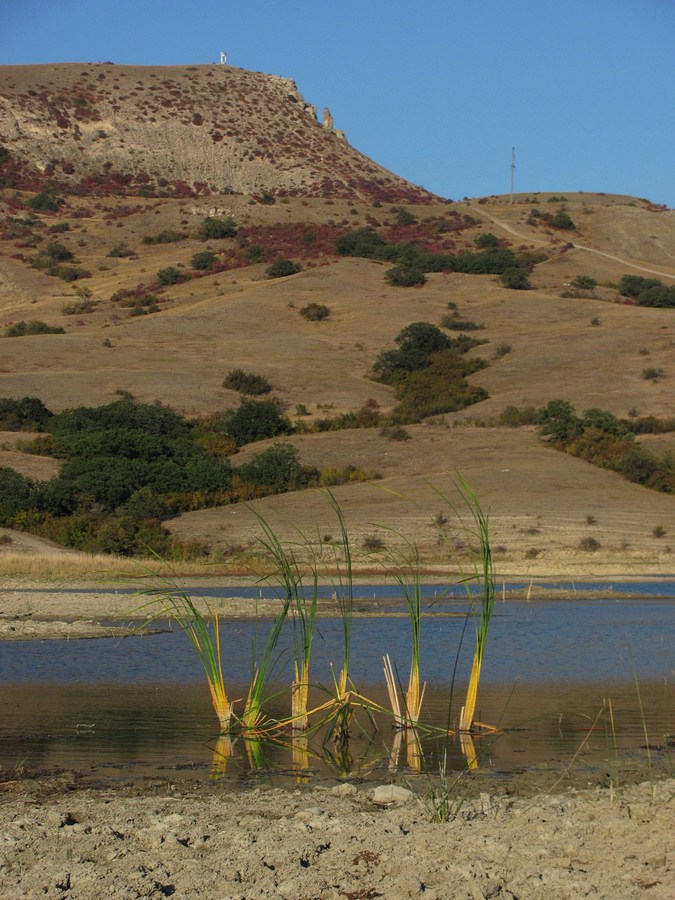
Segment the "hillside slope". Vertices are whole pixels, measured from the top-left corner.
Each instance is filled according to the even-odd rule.
[[[4,184],[20,188],[50,186],[87,195],[120,192],[188,196],[200,194],[261,193],[269,191],[279,196],[324,196],[419,202],[432,199],[428,193],[395,176],[350,147],[341,131],[334,131],[329,114],[321,124],[290,79],[220,65],[169,67],[121,66],[106,63],[0,67],[0,159],[5,153]]]
[[[387,416],[398,402],[393,387],[373,380],[373,364],[409,323],[428,322],[457,337],[455,317],[481,342],[469,352],[487,364],[468,378],[489,395],[481,402],[409,427],[409,440],[395,441],[377,427],[297,434],[289,437],[307,466],[356,467],[383,477],[336,488],[358,546],[372,533],[395,547],[394,531],[419,545],[426,565],[444,565],[449,553],[432,524],[443,504],[428,484],[450,494],[457,471],[466,478],[491,515],[501,573],[672,572],[675,513],[674,497],[626,482],[620,475],[550,449],[529,426],[507,430],[500,417],[507,407],[532,408],[563,398],[581,411],[598,407],[620,417],[673,417],[674,309],[637,306],[617,289],[625,273],[675,283],[675,213],[640,199],[618,195],[546,193],[452,202],[419,191],[355,152],[339,135],[319,124],[290,81],[218,66],[150,69],[103,64],[0,68],[0,178],[0,335],[22,322],[38,321],[63,332],[0,338],[0,397],[38,396],[51,410],[107,404],[122,397],[166,405],[191,418],[237,408],[243,395],[222,385],[227,373],[236,368],[262,375],[298,430],[310,431],[332,416],[366,407]],[[497,275],[444,271],[429,273],[423,287],[397,288],[384,278],[391,262],[339,256],[335,241],[344,234],[369,227],[383,240],[447,254],[471,253],[486,236],[530,264],[531,290],[508,290]],[[226,558],[254,548],[256,520],[242,505],[186,513],[169,525],[176,535],[225,551]],[[324,498],[311,490],[255,501],[253,507],[273,517],[285,536],[296,537],[295,527],[329,538],[336,531]],[[54,460],[27,456],[4,435],[1,462],[36,478],[49,478]],[[638,437],[639,444],[662,454],[675,450],[674,432]],[[47,272],[51,252],[80,269],[72,282]],[[294,259],[301,271],[288,277],[269,278],[266,269],[279,258]],[[204,221],[231,218],[232,231],[218,239],[204,235]],[[53,210],[35,209],[36,194],[49,189],[59,200]],[[575,227],[563,231],[550,226],[550,213],[566,211]],[[231,459],[235,467],[267,446],[248,445]],[[570,289],[579,274],[598,282],[587,294]],[[302,315],[310,303],[329,310],[321,322]],[[158,275],[167,268],[179,275],[177,283],[162,283]],[[195,256],[211,255],[211,268],[198,269]]]

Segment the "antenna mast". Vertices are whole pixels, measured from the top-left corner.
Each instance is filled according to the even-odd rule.
[[[514,187],[515,171],[515,146],[512,149],[511,174],[511,182],[510,199],[510,203],[513,204]]]

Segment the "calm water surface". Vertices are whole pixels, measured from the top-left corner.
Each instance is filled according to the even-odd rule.
[[[319,774],[342,772],[369,777],[385,776],[397,749],[388,719],[355,727],[348,753],[340,755],[322,733],[312,736],[308,749],[269,745],[252,747],[240,739],[231,746],[218,742],[206,684],[190,643],[179,630],[157,635],[122,639],[0,643],[0,766],[71,767],[102,777],[144,777],[177,772],[204,779],[215,773],[241,779],[257,768],[284,775],[299,765]],[[482,766],[497,773],[537,765],[562,765],[582,747],[576,762],[601,770],[616,750],[629,754],[646,743],[664,747],[673,728],[675,602],[671,600],[627,600],[619,592],[610,600],[524,602],[511,600],[496,605],[479,691],[479,718],[507,729],[505,735],[476,742]],[[438,614],[467,609],[460,599],[438,600],[433,587],[427,589],[431,608],[422,628],[422,676],[428,683],[423,720],[437,725],[452,724],[459,713],[472,658],[473,627],[470,623],[459,657],[454,695],[450,687],[465,619]],[[382,656],[389,652],[405,682],[409,661],[409,626],[406,618],[356,618],[353,623],[350,674],[358,688],[373,700],[385,703]],[[269,623],[232,619],[222,623],[223,669],[231,696],[243,697],[255,647],[263,644]],[[329,685],[332,662],[339,669],[342,656],[342,622],[324,618],[319,621],[312,664],[314,681]],[[275,676],[278,694],[269,701],[272,714],[286,714],[294,632],[288,626],[282,638]],[[460,769],[465,763],[458,743],[449,741],[450,764]],[[424,743],[423,753],[427,761],[442,752],[437,738]],[[403,744],[396,761],[399,767],[416,764]],[[675,596],[674,584],[659,585],[662,596]],[[614,727],[609,723],[608,700],[612,705]]]

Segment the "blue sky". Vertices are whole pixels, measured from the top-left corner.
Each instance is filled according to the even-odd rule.
[[[194,0],[1,0],[0,64],[101,61],[146,65],[213,63],[223,49],[234,66],[294,78],[304,97],[321,111],[326,104],[353,146],[396,173],[443,196],[458,199],[510,191],[512,146],[516,152],[516,191],[597,191],[631,194],[675,207],[675,0],[423,0],[331,0]]]

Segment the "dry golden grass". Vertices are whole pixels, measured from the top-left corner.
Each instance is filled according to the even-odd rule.
[[[615,285],[623,273],[644,274],[648,268],[674,276],[675,213],[649,211],[648,204],[631,198],[569,194],[567,207],[578,228],[568,239],[607,255],[572,248],[561,252],[568,235],[529,227],[525,221],[532,207],[555,211],[545,196],[455,205],[482,221],[458,238],[467,247],[479,232],[489,230],[520,248],[549,249],[553,258],[534,269],[532,292],[508,291],[493,276],[431,275],[424,289],[396,289],[385,284],[382,264],[349,258],[307,270],[289,279],[265,281],[263,265],[202,278],[167,289],[168,305],[158,314],[131,319],[108,299],[114,290],[151,280],[159,268],[188,260],[204,244],[191,238],[177,245],[143,246],[141,236],[171,227],[194,233],[213,201],[152,201],[152,208],[110,224],[99,218],[70,220],[75,231],[62,239],[84,243],[76,252],[94,275],[86,282],[100,302],[93,313],[63,317],[60,306],[75,299],[74,289],[12,260],[13,241],[0,245],[0,324],[34,317],[65,326],[67,333],[4,340],[0,396],[37,395],[52,409],[111,402],[126,390],[142,402],[160,401],[190,416],[235,406],[240,396],[220,386],[228,370],[237,367],[266,376],[293,417],[296,404],[305,404],[313,417],[356,409],[372,397],[385,411],[394,405],[393,392],[367,377],[375,359],[412,320],[439,323],[452,300],[463,317],[483,324],[487,344],[474,350],[491,364],[471,378],[490,392],[489,400],[432,424],[412,427],[413,440],[402,444],[379,437],[378,431],[318,434],[293,439],[307,465],[354,465],[382,471],[384,482],[339,488],[346,515],[360,541],[379,521],[422,543],[426,563],[442,566],[427,519],[438,511],[424,481],[449,485],[454,470],[462,472],[492,517],[498,569],[515,573],[672,571],[670,538],[653,539],[652,530],[657,523],[675,535],[673,499],[627,483],[616,475],[547,449],[531,432],[453,425],[494,420],[506,405],[538,406],[554,398],[568,399],[580,410],[598,406],[620,415],[672,415],[672,310],[642,309],[616,303]],[[362,227],[368,214],[393,223],[395,215],[364,202],[295,200],[269,207],[250,207],[244,198],[227,198],[236,221],[346,221]],[[243,507],[189,513],[170,525],[178,536],[208,541],[231,556],[255,549],[254,520]],[[323,501],[303,492],[256,503],[267,517],[276,508],[289,522],[322,531]],[[560,297],[577,274],[591,275],[601,283],[595,300]],[[308,322],[298,312],[308,301],[328,305],[332,316],[323,322]],[[107,258],[110,247],[123,239],[138,252],[138,260]],[[581,539],[592,533],[602,547],[594,554],[578,550]],[[447,205],[413,208],[419,217],[447,214]],[[662,368],[665,375],[654,384],[641,375],[646,366]],[[650,439],[659,450],[673,448],[672,434]],[[47,461],[10,459],[15,466],[47,466]],[[246,461],[260,446],[248,448],[232,461]],[[585,523],[589,515],[598,522],[594,531]],[[408,498],[400,502],[386,487]],[[502,344],[511,350],[496,358]]]

